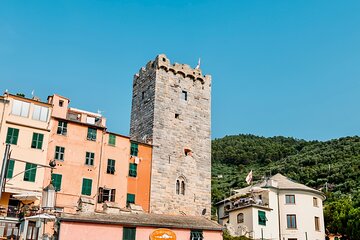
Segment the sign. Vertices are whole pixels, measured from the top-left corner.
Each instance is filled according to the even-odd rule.
[[[168,229],[158,229],[154,231],[153,231],[150,236],[150,240],[176,240],[176,234],[172,231]]]

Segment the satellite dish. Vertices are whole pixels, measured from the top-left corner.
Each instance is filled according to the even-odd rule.
[[[205,207],[202,211],[202,215],[205,215],[206,213],[206,209]]]

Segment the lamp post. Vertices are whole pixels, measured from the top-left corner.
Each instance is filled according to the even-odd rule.
[[[56,165],[56,164],[55,160],[51,160],[53,161],[50,161],[49,165],[51,169],[51,179],[49,185],[44,188],[42,194],[42,207],[45,211],[45,209],[49,209],[50,210],[55,208],[55,203],[56,193],[55,188],[53,185],[53,181],[52,176],[53,170]]]

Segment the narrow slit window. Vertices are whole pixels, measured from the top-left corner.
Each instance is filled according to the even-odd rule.
[[[184,91],[183,89],[182,94],[182,99],[186,101],[188,100],[188,95],[187,91]]]

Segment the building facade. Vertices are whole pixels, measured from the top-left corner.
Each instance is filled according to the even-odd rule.
[[[201,215],[210,216],[211,200],[211,137],[210,133],[211,111],[211,77],[207,75],[203,76],[199,67],[194,69],[185,64],[172,63],[164,54],[157,56],[155,60],[151,61],[134,76],[130,133],[131,140],[153,144],[152,159],[150,205],[150,212],[157,213],[167,213],[187,215]]]
[[[4,164],[3,159],[6,144],[10,144],[11,157],[8,161],[4,187],[0,201],[0,237],[6,237],[12,235],[19,236],[19,218],[36,214],[40,207],[44,178],[45,169],[49,167],[47,160],[47,152],[50,133],[50,118],[52,111],[52,107],[50,104],[40,101],[37,97],[27,98],[22,95],[13,95],[6,92],[0,99],[0,140],[1,144],[0,153],[2,166]]]
[[[323,193],[293,181],[280,174],[276,174],[268,180],[242,189],[236,190],[236,194],[218,203],[218,211],[219,223],[227,227],[230,233],[235,236],[246,236],[255,239],[263,239],[300,240],[304,239],[323,240],[325,236],[323,209],[322,202],[326,199]]]

